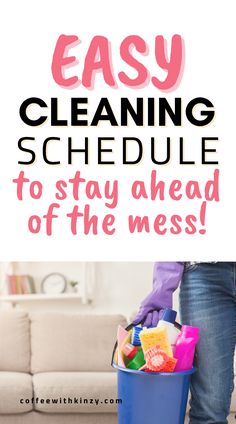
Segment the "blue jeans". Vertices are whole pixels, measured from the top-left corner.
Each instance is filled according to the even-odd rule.
[[[229,413],[231,396],[233,389],[233,362],[236,339],[236,263],[230,262],[220,262],[216,263],[203,263],[191,265],[184,272],[180,290],[180,299],[181,319],[184,324],[200,327],[200,341],[197,347],[195,362],[198,369],[191,380],[190,424],[227,424],[227,417]]]

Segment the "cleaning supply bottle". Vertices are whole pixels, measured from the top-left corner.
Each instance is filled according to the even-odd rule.
[[[131,360],[137,353],[138,352],[138,348],[129,343],[125,344],[122,348],[122,352],[123,352],[125,356]]]
[[[129,369],[138,370],[145,364],[145,360],[143,351],[141,350],[140,349],[137,353],[129,363],[128,362],[127,368]]]
[[[174,325],[177,313],[177,312],[172,309],[166,308],[163,312],[162,316],[158,323],[157,328],[165,328],[167,332],[169,342],[171,346],[173,351],[175,350],[176,341],[178,336],[179,336],[179,330],[176,329]]]
[[[135,328],[134,326],[132,330],[131,341],[132,345],[136,346],[140,346],[141,344],[141,342],[139,336],[140,332],[144,329],[140,326],[135,326]]]
[[[195,350],[196,345],[199,340],[199,328],[183,325],[179,336],[176,342],[176,347],[174,352],[174,356],[177,360],[177,365],[176,363],[175,371],[186,371],[192,368]]]

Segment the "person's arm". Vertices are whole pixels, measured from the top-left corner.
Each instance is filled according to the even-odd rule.
[[[142,301],[139,312],[133,321],[134,326],[135,325],[141,322],[145,326],[149,327],[152,326],[156,326],[158,322],[163,309],[168,308],[172,308],[172,301],[173,293],[179,285],[183,272],[184,266],[184,262],[156,262],[154,266],[153,281],[153,288],[149,295]]]

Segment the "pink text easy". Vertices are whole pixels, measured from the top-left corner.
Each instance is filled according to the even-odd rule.
[[[113,69],[112,54],[116,54],[112,50],[111,42],[106,37],[99,35],[94,36],[91,41],[84,59],[83,70],[80,77],[75,74],[69,78],[65,77],[65,69],[69,67],[74,67],[82,60],[77,60],[75,56],[70,55],[70,49],[82,41],[75,35],[62,35],[58,37],[53,56],[51,69],[54,81],[63,88],[72,89],[82,84],[86,89],[94,89],[94,82],[96,73],[101,72],[104,80],[106,84],[113,88],[117,88],[119,82],[130,88],[141,88],[151,82],[154,87],[162,91],[173,91],[179,84],[183,73],[184,63],[184,42],[180,35],[173,35],[169,49],[167,49],[167,40],[161,35],[155,36],[155,47],[153,53],[158,69],[148,70],[144,64],[135,58],[136,53],[146,57],[149,51],[149,46],[143,38],[137,35],[129,35],[121,42],[119,51],[120,59],[136,71],[136,77],[131,77],[128,72],[121,69],[117,71],[116,78]],[[160,69],[165,72],[165,76],[162,80],[157,77],[157,71]]]

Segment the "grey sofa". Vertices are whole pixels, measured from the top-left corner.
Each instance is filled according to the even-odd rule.
[[[40,423],[77,424],[117,424],[116,406],[115,401],[117,397],[116,388],[116,374],[110,365],[110,359],[118,324],[127,325],[125,318],[119,315],[103,316],[51,313],[37,313],[30,315],[22,311],[0,311],[0,424],[36,424]]]

